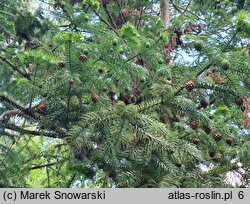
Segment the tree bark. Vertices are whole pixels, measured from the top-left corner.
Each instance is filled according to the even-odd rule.
[[[169,4],[169,0],[163,0],[165,1],[161,2],[160,7],[160,13],[161,19],[164,25],[164,28],[167,29],[170,25],[170,15]]]

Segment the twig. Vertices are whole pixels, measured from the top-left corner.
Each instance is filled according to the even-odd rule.
[[[113,19],[107,8],[106,4],[103,3],[103,0],[102,0],[103,6],[103,8],[106,13],[107,14],[110,21],[114,28],[115,30],[117,28],[116,24]]]
[[[124,63],[126,63],[135,58],[141,55],[139,54],[141,53],[139,53],[135,55],[126,60]]]
[[[173,86],[174,84],[170,81],[167,80],[162,77],[158,77],[152,70],[148,70],[150,75],[155,78],[159,81],[165,84],[167,84]]]
[[[198,77],[205,71],[211,67],[213,65],[210,63],[206,66],[196,74],[196,77]]]
[[[47,163],[49,164],[45,164],[47,165],[45,166],[47,178],[48,188],[50,188],[50,181],[49,168],[47,168],[57,163]]]
[[[143,11],[143,6],[140,11],[140,15],[138,21],[136,28],[138,29],[139,28],[142,17]]]
[[[66,188],[70,188],[70,186],[73,182],[77,174],[78,173],[74,173],[71,178],[67,183]]]
[[[7,50],[4,48],[0,48],[0,52],[1,51],[5,52]]]
[[[183,13],[183,11],[181,11],[186,9],[179,6],[172,2],[174,1],[170,0],[170,2],[174,8],[175,9],[180,13]],[[196,17],[200,20],[206,23],[206,21],[198,16],[198,15],[194,13],[187,9],[185,12],[191,13],[190,14],[195,16]]]
[[[189,6],[191,5],[192,1],[193,0],[189,0],[189,2],[185,9],[184,10],[180,15],[178,18],[179,18],[187,11]]]
[[[108,26],[117,36],[119,36],[118,32],[107,22],[97,13],[98,12],[94,10],[94,13],[98,16],[100,20]]]
[[[122,8],[120,2],[118,0],[116,1],[120,11],[121,15],[125,24],[127,21],[125,17],[121,11]]]
[[[31,108],[33,99],[34,91],[34,87],[32,87],[32,93],[30,98],[30,102],[28,108],[29,106],[29,110]],[[32,79],[35,79],[37,75],[38,66],[40,65],[36,64],[35,70],[34,73],[34,78]],[[26,117],[23,123],[23,127],[24,126],[26,122]]]
[[[68,145],[68,143],[62,143],[54,145],[54,148],[60,148],[60,147]]]
[[[68,121],[69,118],[69,110],[70,106],[71,94],[71,85],[69,82],[68,94],[67,92],[68,96],[67,103],[66,118]]]
[[[54,165],[58,163],[56,162],[52,162],[54,163],[43,164],[45,165],[32,166],[34,167],[29,168],[29,171],[42,168],[47,167],[53,166]]]
[[[229,46],[236,36],[238,34],[239,30],[238,28],[232,37],[223,50],[225,51]]]

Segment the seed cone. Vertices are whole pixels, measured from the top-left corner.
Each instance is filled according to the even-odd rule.
[[[204,127],[204,131],[208,134],[210,134],[212,130],[212,127],[209,125],[205,125]]]
[[[190,128],[192,128],[194,130],[196,130],[198,127],[198,122],[194,120],[192,120],[192,122],[191,120],[189,124]]]
[[[214,136],[214,140],[218,142],[219,141],[223,138],[222,137],[220,133],[216,133]]]
[[[185,83],[185,87],[187,91],[192,91],[195,87],[195,85],[193,81],[191,80],[187,80]]]

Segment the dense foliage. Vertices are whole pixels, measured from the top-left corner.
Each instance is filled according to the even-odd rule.
[[[249,0],[138,0],[32,0],[28,1],[14,0],[2,0],[0,4],[0,156],[0,186],[5,187],[182,187],[217,187],[248,186],[250,174],[250,79],[250,45]],[[170,26],[165,23],[162,17],[163,7],[169,4]]]

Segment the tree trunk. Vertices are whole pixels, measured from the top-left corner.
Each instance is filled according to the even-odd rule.
[[[164,25],[165,26],[163,27],[167,29],[170,25],[170,17],[169,4],[169,0],[163,0],[165,1],[161,3],[160,6],[160,13],[161,19]]]

